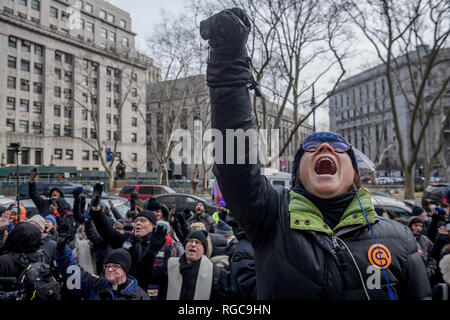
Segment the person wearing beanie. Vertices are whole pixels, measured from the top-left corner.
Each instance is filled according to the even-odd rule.
[[[40,214],[36,214],[30,218],[27,222],[32,224],[38,226],[41,232],[40,248],[47,253],[48,257],[53,257],[55,253],[56,247],[56,241],[58,238],[58,233],[54,229],[49,232],[46,232],[47,220],[43,218]]]
[[[428,277],[430,278],[434,272],[437,266],[436,262],[431,256],[431,252],[433,248],[434,244],[424,233],[425,222],[420,216],[414,216],[409,219],[408,223],[408,227],[412,232],[416,240],[419,254],[422,258],[424,262],[427,267]]]
[[[227,218],[229,211],[226,207],[226,204],[224,200],[222,200],[217,203],[217,211],[213,213],[212,217],[216,223],[216,226],[219,222],[219,220],[227,221]]]
[[[198,201],[196,204],[194,213],[186,222],[190,225],[195,222],[201,222],[205,224],[206,230],[209,233],[215,233],[216,223],[211,215],[206,212],[206,209],[203,203],[204,202]]]
[[[251,71],[251,59],[246,52],[246,43],[252,27],[249,18],[241,8],[223,10],[201,22],[200,32],[211,48],[208,60],[206,80],[210,89],[211,127],[225,137],[230,136],[229,130],[245,133],[245,144],[232,147],[223,143],[216,152],[213,170],[226,203],[238,225],[243,229],[254,249],[257,274],[257,299],[294,299],[323,300],[360,299],[393,300],[404,299],[417,300],[431,297],[431,290],[424,263],[418,253],[415,238],[407,227],[397,222],[377,216],[369,192],[361,188],[358,164],[354,149],[348,140],[340,134],[332,132],[314,132],[302,140],[293,159],[291,191],[279,186],[272,186],[261,172],[264,166],[261,162],[257,132],[257,125],[253,112],[252,99],[249,90],[254,90],[257,97],[261,93]],[[370,289],[365,288],[372,275],[366,271],[375,268],[381,268],[380,285]],[[391,259],[383,261],[381,251]]]
[[[220,220],[216,228],[216,233],[222,235],[226,238],[228,245],[234,241],[232,240],[237,240],[234,235],[233,231],[229,225],[225,222],[221,220]]]
[[[35,225],[38,226],[42,234],[44,232],[45,228],[45,219],[39,214],[32,216],[27,222]]]
[[[57,238],[57,234],[56,229],[57,225],[56,220],[52,215],[49,215],[45,217],[45,227],[44,229],[45,233],[50,234],[55,241]]]
[[[98,275],[86,271],[83,267],[79,266],[69,246],[67,245],[68,237],[63,237],[58,242],[57,250],[55,256],[60,274],[62,275],[64,281],[66,281],[71,273],[67,268],[77,266],[80,270],[80,286],[70,290],[85,300],[150,300],[145,291],[139,286],[137,280],[129,274],[132,262],[132,258],[127,250],[120,248],[111,250],[105,259],[103,267],[104,272]]]
[[[222,301],[227,300],[230,296],[228,283],[227,281],[228,275],[225,269],[213,264],[206,256],[205,254],[208,249],[207,237],[208,233],[204,230],[197,230],[189,232],[184,243],[185,251],[180,257],[170,257],[166,263],[160,266],[153,267],[151,275],[153,282],[167,287],[166,300],[205,300]]]
[[[430,240],[434,242],[435,242],[440,228],[448,223],[448,204],[444,203],[443,203],[438,207],[434,208],[430,213],[431,218],[431,222],[429,226],[427,235]]]
[[[129,274],[137,279],[140,287],[147,289],[148,283],[148,275],[145,273],[149,270],[141,273],[139,264],[145,265],[154,259],[156,255],[166,243],[166,236],[167,232],[164,226],[155,227],[157,221],[155,215],[150,211],[145,209],[141,211],[135,216],[133,233],[121,233],[113,228],[113,223],[109,223],[99,201],[104,187],[99,183],[94,186],[94,193],[97,195],[92,199],[89,214],[99,234],[104,240],[108,244],[114,249],[121,248],[125,249],[130,253],[132,261]]]

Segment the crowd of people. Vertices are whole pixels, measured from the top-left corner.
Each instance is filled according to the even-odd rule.
[[[90,199],[78,187],[73,193],[73,207],[68,204],[62,191],[55,187],[45,196],[36,191],[36,171],[31,172],[29,186],[30,195],[39,213],[27,219],[23,207],[1,208],[0,229],[0,297],[42,300],[209,300],[218,301],[267,299],[350,300],[447,299],[450,280],[450,237],[448,204],[443,203],[436,207],[414,207],[412,218],[405,223],[384,217],[374,209],[370,192],[361,186],[357,159],[350,143],[341,135],[331,132],[314,132],[303,140],[293,159],[292,186],[289,190],[281,186],[273,187],[260,172],[261,165],[241,160],[242,154],[227,155],[228,145],[219,150],[228,163],[216,163],[213,168],[224,201],[218,203],[218,211],[212,215],[207,212],[203,203],[199,201],[193,210],[178,211],[175,205],[165,206],[152,199],[141,201],[136,193],[130,195],[130,209],[123,218],[110,202],[108,206],[101,201],[104,186],[95,183]],[[210,50],[207,72],[207,83],[210,88],[211,112],[211,126],[226,136],[227,129],[256,129],[249,89],[261,95],[251,73],[250,62],[245,46],[251,27],[248,17],[241,9],[234,8],[222,11],[200,23],[201,38],[209,41]],[[248,139],[244,151],[245,159],[258,148],[256,139]]]

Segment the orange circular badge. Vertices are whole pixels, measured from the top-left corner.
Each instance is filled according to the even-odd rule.
[[[382,269],[382,267],[385,269],[389,267],[392,259],[391,254],[387,247],[381,244],[374,244],[369,248],[368,253],[368,257],[370,264],[378,268],[378,269]]]

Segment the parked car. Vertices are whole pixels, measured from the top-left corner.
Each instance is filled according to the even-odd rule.
[[[130,195],[133,191],[134,192],[138,193],[140,199],[145,200],[159,194],[175,193],[175,191],[169,187],[164,185],[147,185],[141,184],[143,185],[128,185],[122,188],[120,192],[119,191],[119,196],[125,198],[130,199]]]
[[[422,206],[425,206],[425,199],[433,204],[438,205],[443,202],[445,202],[449,203],[450,201],[450,183],[432,183],[427,187],[423,193],[422,202]]]
[[[376,180],[376,184],[379,185],[384,185],[393,183],[393,180],[391,178],[387,177],[377,177]]]
[[[195,206],[198,201],[201,201],[204,205],[206,209],[207,213],[211,214],[217,211],[217,206],[212,202],[195,195],[179,193],[171,193],[169,194],[157,195],[153,197],[158,203],[166,205],[169,209],[174,203],[176,206],[176,211],[183,211],[186,209],[193,211],[195,211]],[[144,207],[147,207],[148,199],[144,203]]]
[[[389,218],[393,219],[401,217],[402,218],[409,219],[412,215],[412,208],[402,201],[402,200],[390,197],[379,195],[372,196],[372,201],[374,205],[376,211],[385,211]]]

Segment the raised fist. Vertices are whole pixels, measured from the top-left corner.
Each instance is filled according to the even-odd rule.
[[[224,10],[200,22],[200,31],[201,37],[205,40],[209,40],[209,45],[213,54],[236,56],[239,55],[246,55],[245,47],[251,27],[250,21],[244,11],[239,8],[233,8]]]

